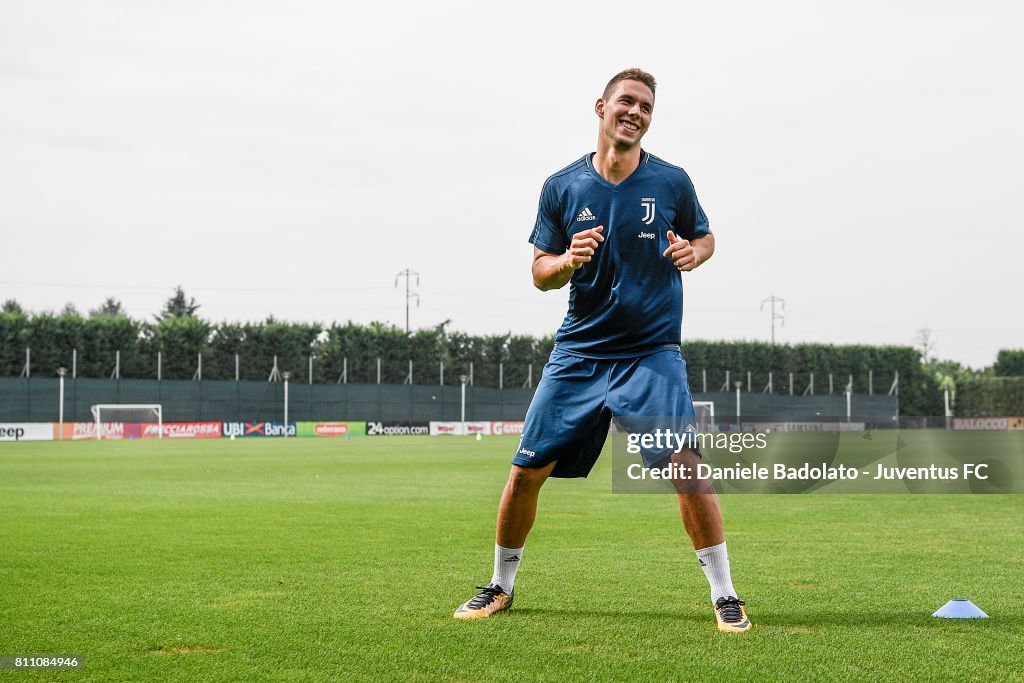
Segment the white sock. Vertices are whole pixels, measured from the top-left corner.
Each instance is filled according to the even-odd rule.
[[[494,571],[491,582],[501,587],[506,594],[513,594],[515,577],[520,564],[524,548],[509,549],[496,544],[495,549]]]
[[[705,575],[710,585],[712,604],[722,597],[738,597],[731,580],[730,567],[725,541],[718,545],[697,550],[696,554]]]

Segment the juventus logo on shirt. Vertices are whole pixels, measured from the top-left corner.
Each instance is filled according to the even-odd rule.
[[[655,198],[652,197],[648,198],[642,198],[641,203],[645,210],[645,214],[642,220],[644,224],[648,225],[652,224],[655,218]]]

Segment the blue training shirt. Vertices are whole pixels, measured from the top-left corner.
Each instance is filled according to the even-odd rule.
[[[679,271],[663,253],[669,245],[667,230],[672,230],[679,238],[693,240],[709,233],[707,217],[698,202],[691,181],[685,171],[642,150],[640,164],[634,173],[617,185],[605,180],[593,167],[591,153],[549,177],[543,186],[536,223],[529,241],[543,252],[556,255],[566,252],[575,233],[602,225],[605,241],[600,243],[592,260],[576,271],[571,278],[568,311],[555,339],[558,349],[589,358],[613,358],[645,355],[666,344],[681,343],[682,304],[682,283]]]

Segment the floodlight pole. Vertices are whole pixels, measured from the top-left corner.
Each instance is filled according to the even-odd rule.
[[[59,440],[63,441],[63,435],[64,431],[63,427],[64,423],[64,380],[68,370],[64,367],[59,367],[57,371],[59,378]]]
[[[466,406],[466,386],[468,378],[465,374],[459,376],[461,387],[461,418],[460,420],[462,433],[465,434]]]
[[[289,396],[288,392],[290,372],[282,372],[282,377],[284,385],[284,437],[287,438],[288,434],[289,403]]]

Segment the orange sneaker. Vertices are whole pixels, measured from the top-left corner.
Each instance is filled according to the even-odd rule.
[[[458,608],[453,615],[455,619],[469,619],[486,618],[498,612],[509,609],[512,605],[514,595],[505,593],[501,587],[492,583],[485,587],[477,587],[481,592]]]
[[[737,598],[730,596],[717,599],[714,607],[719,631],[734,633],[745,632],[751,629],[752,625],[746,614],[744,607],[745,603]]]

